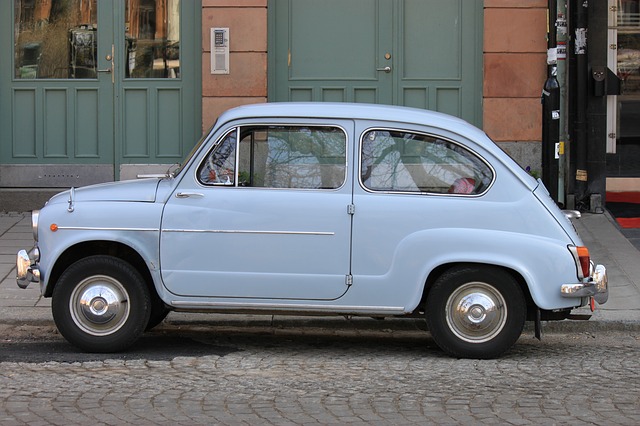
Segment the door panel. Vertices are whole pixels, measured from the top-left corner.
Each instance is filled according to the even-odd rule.
[[[98,73],[107,61],[97,56],[97,52],[110,51],[113,43],[113,8],[106,2],[89,1],[60,3],[53,5],[49,2],[32,2],[16,0],[0,3],[3,30],[8,37],[3,36],[0,48],[7,52],[14,52],[13,59],[0,63],[0,186],[49,186],[58,187],[113,178],[113,110],[114,88],[110,73]],[[42,164],[36,172],[20,172],[25,164]],[[74,169],[68,166],[70,162],[78,165],[98,163],[96,167]]]
[[[341,0],[329,0],[320,2],[312,0],[277,0],[269,4],[273,9],[269,32],[277,40],[275,54],[270,55],[270,78],[277,82],[277,88],[269,97],[273,100],[309,101],[387,102],[391,97],[391,79],[390,74],[377,70],[389,65],[383,54],[392,50],[392,24],[387,18],[393,14],[392,3],[387,0],[355,0],[346,2]]]
[[[351,202],[351,178],[346,175],[346,141],[345,126],[289,126],[258,126],[240,131],[233,129],[225,135],[218,147],[201,160],[197,170],[187,170],[174,194],[167,203],[163,215],[160,250],[162,279],[168,290],[181,296],[300,300],[335,300],[347,291],[346,278],[350,271],[351,219],[347,209]]]
[[[200,72],[201,2],[197,0],[122,0],[50,2],[12,0],[0,2],[0,49],[15,53],[0,63],[0,187],[60,187],[77,186],[119,179],[122,171],[125,177],[135,177],[140,164],[171,164],[183,158],[201,133]]]
[[[395,104],[435,110],[459,116],[477,125],[482,125],[481,93],[482,71],[482,20],[483,2],[479,0],[392,0],[324,1],[272,0],[269,4],[270,61],[269,66],[269,99],[273,101],[338,101]]]

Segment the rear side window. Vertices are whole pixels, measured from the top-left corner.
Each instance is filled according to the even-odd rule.
[[[362,185],[369,190],[417,193],[454,194],[473,195],[481,194],[488,189],[493,179],[492,169],[474,153],[458,144],[430,135],[381,129],[367,131],[362,138],[360,158],[360,177]]]
[[[204,185],[241,187],[308,189],[336,189],[344,184],[346,177],[346,134],[342,129],[328,126],[252,126],[232,130],[226,135],[207,156],[198,170],[199,181]]]

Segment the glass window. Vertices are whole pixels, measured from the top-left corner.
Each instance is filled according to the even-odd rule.
[[[14,52],[15,62],[14,77],[20,79],[51,79],[73,79],[96,78],[97,14],[97,0],[14,0],[15,16],[14,24],[15,40]]]
[[[180,78],[180,0],[126,0],[125,21],[125,38],[126,42],[125,75],[129,78]]]
[[[235,181],[236,139],[237,132],[235,129],[226,135],[222,141],[207,157],[204,162],[200,165],[198,172],[198,176],[201,183],[208,185],[216,185],[233,186]]]
[[[233,185],[247,187],[313,189],[336,189],[344,184],[346,176],[346,135],[341,129],[330,127],[261,126],[257,127],[242,128],[239,146],[237,176],[228,176],[235,174],[235,131],[227,135],[221,143],[209,154],[200,168],[198,174],[200,181],[207,185]]]
[[[479,194],[485,191],[491,183],[493,176],[491,169],[474,154],[457,144],[432,136],[398,131],[380,130],[371,130],[364,134],[361,147],[361,181],[366,188],[379,191],[393,191],[423,193],[456,194]]]

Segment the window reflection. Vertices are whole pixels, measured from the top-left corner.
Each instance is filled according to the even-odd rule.
[[[125,24],[126,38],[126,60],[125,75],[129,78],[180,78],[180,67],[179,48],[180,44],[179,9],[179,0],[126,0]]]
[[[79,78],[96,78],[96,56],[97,0],[14,0],[15,16],[14,24],[15,38],[14,54],[15,58],[15,77],[20,79]]]

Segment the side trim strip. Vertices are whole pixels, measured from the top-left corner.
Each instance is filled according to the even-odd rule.
[[[158,228],[122,228],[100,227],[92,227],[70,226],[59,226],[57,230],[73,230],[96,231],[125,231],[148,232],[158,232],[161,230]]]
[[[360,313],[365,314],[380,313],[401,315],[406,313],[402,307],[380,306],[356,306],[300,304],[271,304],[257,303],[235,302],[214,302],[182,301],[172,300],[171,305],[178,308],[208,309],[235,310],[273,310],[303,312],[320,312],[343,313]]]
[[[227,234],[252,234],[275,235],[312,235],[331,236],[335,235],[335,232],[309,231],[282,231],[238,230],[201,230],[179,229],[163,229],[162,232],[179,233],[204,233]]]

